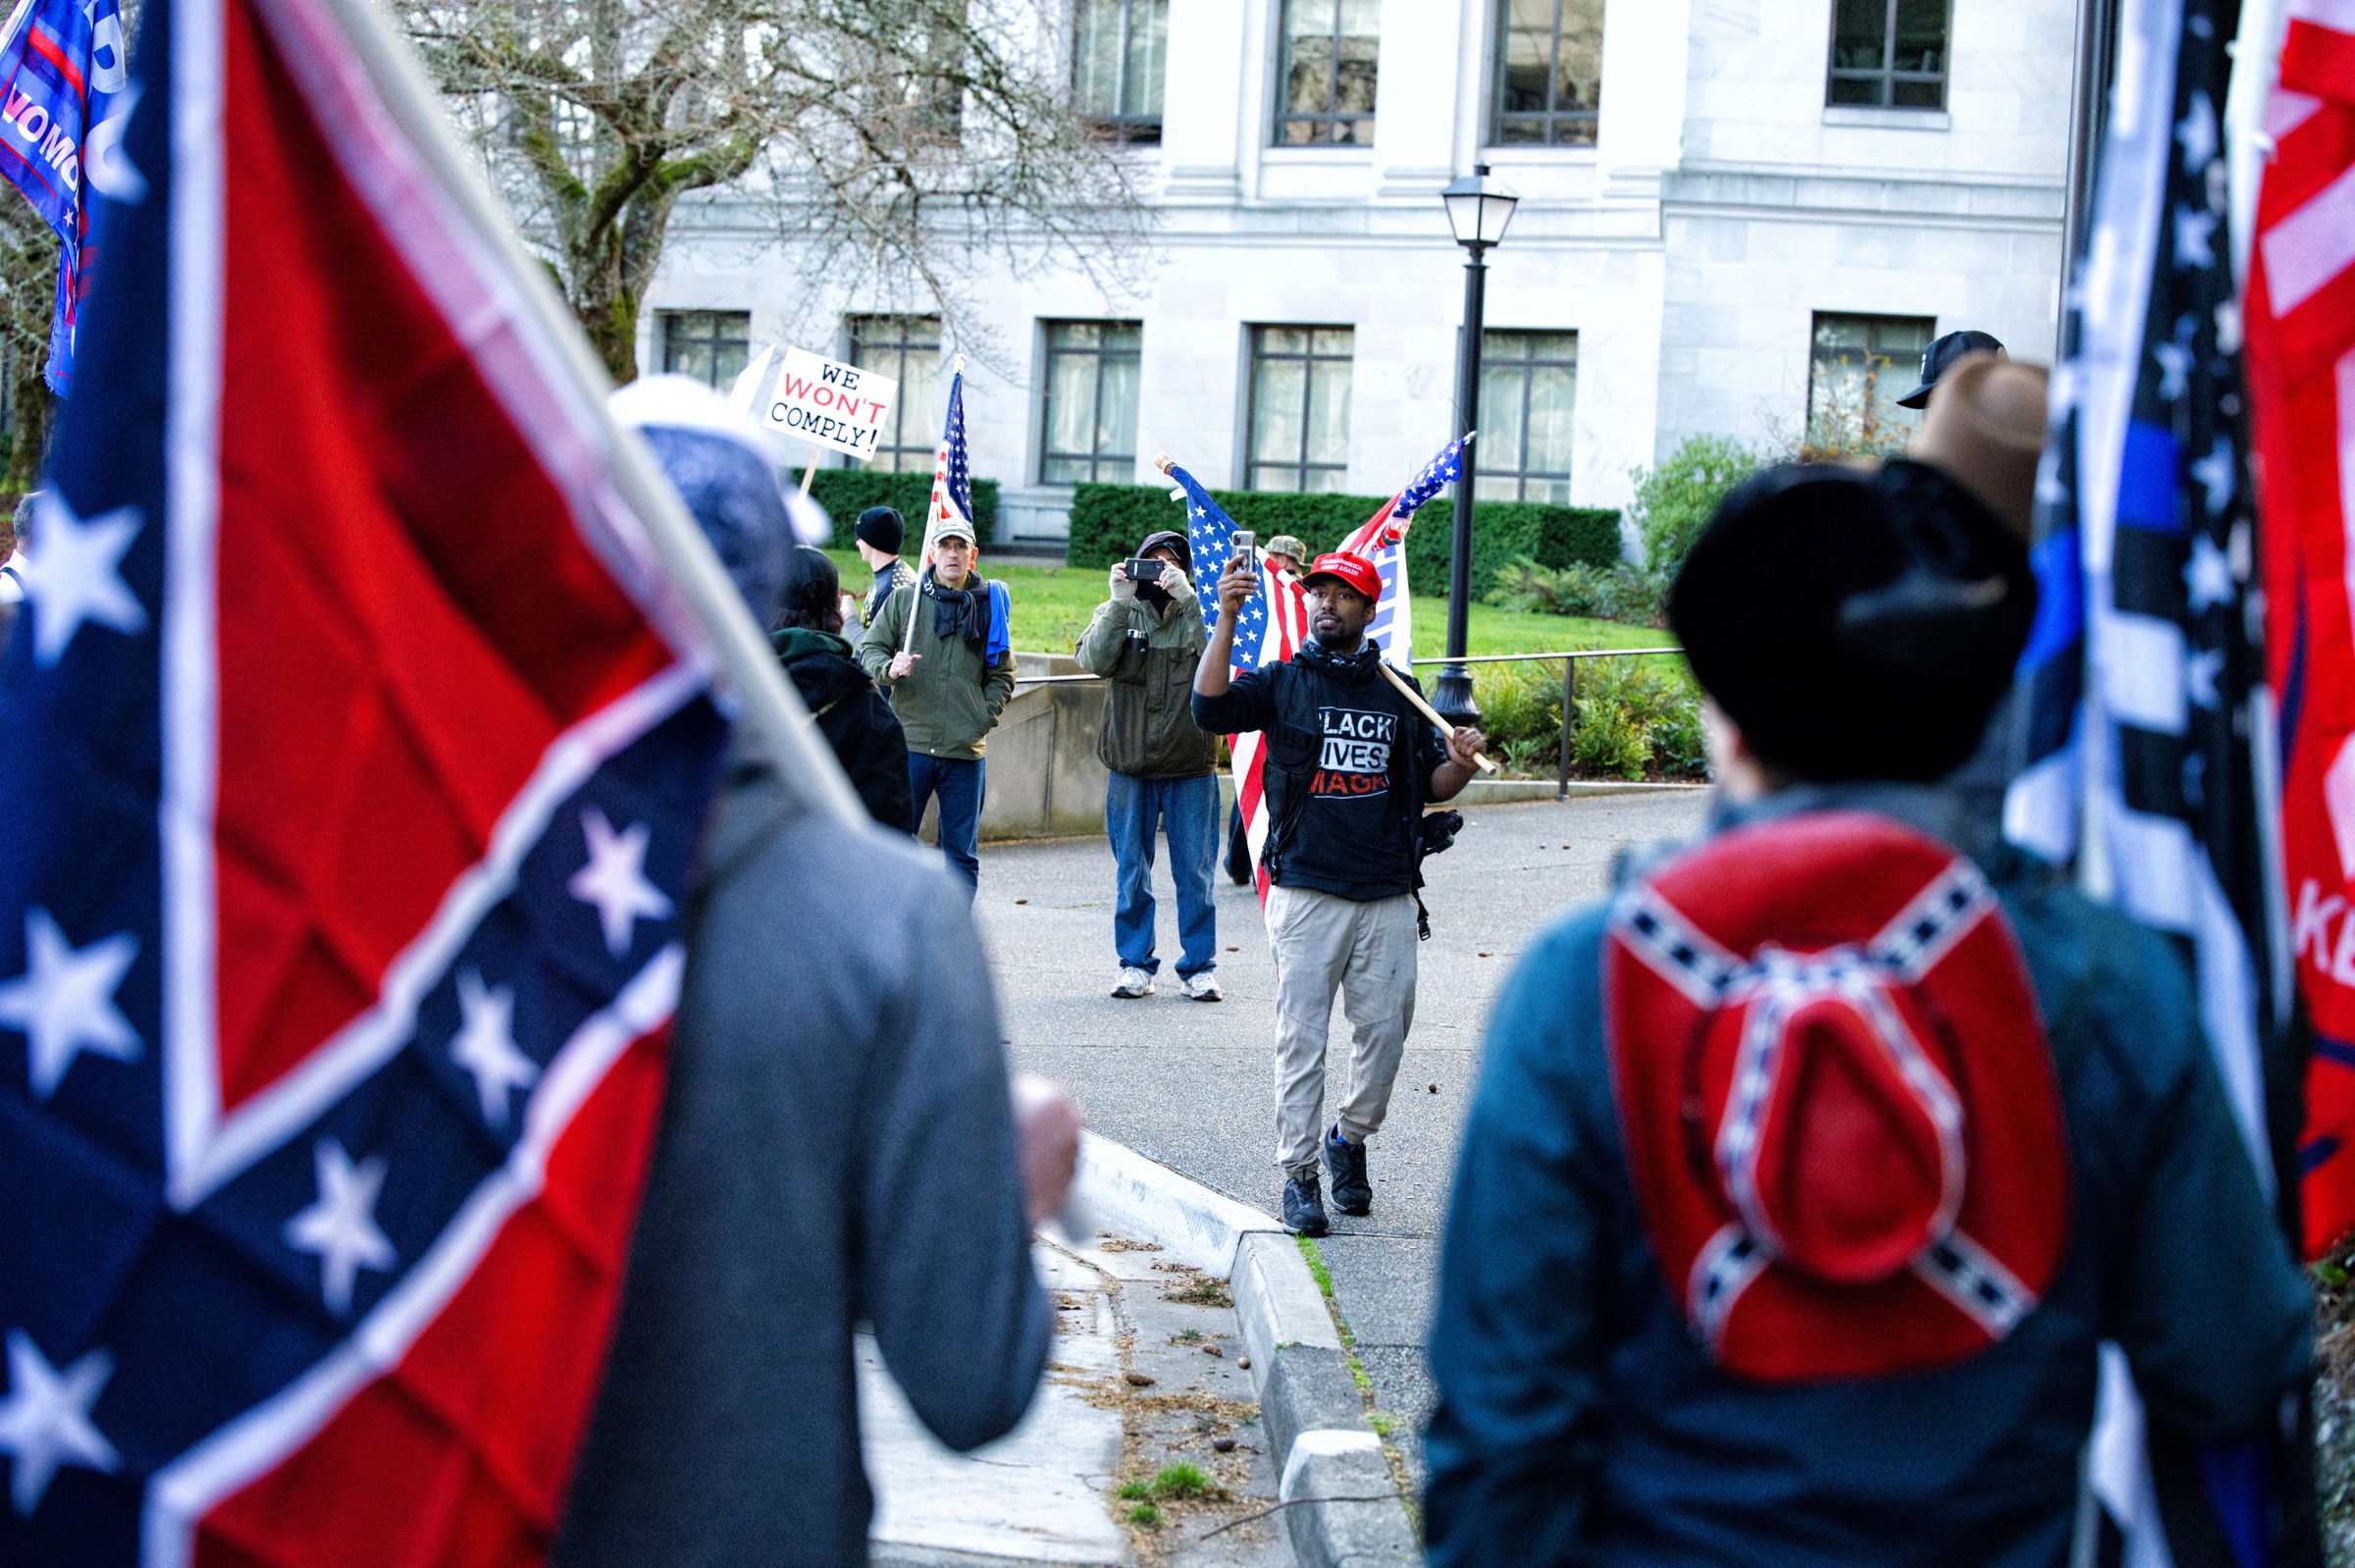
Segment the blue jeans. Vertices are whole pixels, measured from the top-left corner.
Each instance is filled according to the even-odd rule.
[[[914,819],[920,825],[928,799],[936,795],[939,802],[938,840],[945,857],[976,893],[978,880],[978,825],[985,790],[985,759],[943,759],[911,750],[908,757]]]
[[[1156,905],[1151,886],[1157,825],[1167,833],[1179,916],[1181,955],[1176,970],[1182,978],[1215,968],[1217,952],[1216,917],[1211,884],[1220,840],[1218,780],[1214,775],[1181,779],[1149,779],[1114,772],[1109,775],[1106,809],[1107,831],[1118,864],[1118,897],[1114,922],[1116,950],[1121,964],[1156,973],[1160,961],[1154,956]]]

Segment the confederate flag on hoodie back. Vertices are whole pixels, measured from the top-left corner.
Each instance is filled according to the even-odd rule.
[[[1712,1361],[1754,1382],[1792,1384],[1927,1371],[1961,1361],[2010,1333],[2052,1282],[2067,1239],[2067,1142],[2048,1046],[2015,942],[1991,888],[1966,858],[1894,821],[1858,812],[1817,812],[1724,833],[1624,892],[1612,910],[1603,958],[1613,1079],[1638,1202],[1668,1291]]]

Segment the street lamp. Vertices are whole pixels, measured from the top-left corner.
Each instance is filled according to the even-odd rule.
[[[1501,242],[1519,197],[1491,177],[1489,165],[1479,163],[1471,176],[1448,184],[1440,194],[1455,240],[1467,249],[1464,323],[1459,355],[1457,398],[1459,435],[1476,429],[1480,386],[1487,249]],[[1434,706],[1451,724],[1475,724],[1478,716],[1466,655],[1476,456],[1474,445],[1462,449],[1454,498],[1446,655],[1449,660],[1438,680]]]

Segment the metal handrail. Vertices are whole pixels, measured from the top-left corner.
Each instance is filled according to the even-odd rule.
[[[1681,647],[1565,651],[1546,653],[1465,656],[1459,660],[1441,656],[1412,659],[1412,665],[1556,660],[1563,662],[1563,699],[1556,800],[1567,799],[1569,779],[1572,730],[1575,713],[1576,669],[1578,660],[1603,657],[1683,654]],[[1088,673],[1018,677],[1017,687],[1101,681],[1109,677]]]
[[[1465,655],[1459,659],[1441,655],[1410,660],[1413,665],[1545,660],[1639,655],[1683,654],[1682,647],[1663,648],[1610,649],[1491,655]]]

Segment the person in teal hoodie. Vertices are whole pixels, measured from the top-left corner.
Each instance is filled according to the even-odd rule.
[[[1892,460],[1877,474],[1801,465],[1739,488],[1701,535],[1672,591],[1671,623],[1706,695],[1716,790],[1703,844],[1654,860],[1607,902],[1561,919],[1534,942],[1494,1006],[1446,1224],[1431,1341],[1437,1402],[1427,1433],[1429,1559],[1433,1565],[1967,1565],[2051,1568],[2068,1561],[2106,1340],[2127,1366],[2151,1414],[2195,1439],[2248,1450],[2273,1441],[2312,1371],[2310,1301],[2226,1104],[2192,990],[2169,943],[1996,841],[1982,816],[1940,782],[1972,752],[2030,625],[2025,547],[1935,470]],[[1902,1109],[1911,1096],[1941,1116],[1912,1120],[1961,1138],[1950,1163],[1824,1161],[1828,1146],[1886,1146],[1906,1117],[1820,1116],[1781,1177],[1756,1176],[1777,1146],[1744,1107],[1873,1102],[1841,1073],[1711,1079],[1712,1042],[1794,1040],[1796,1025],[1730,1034],[1716,1020],[1803,972],[1817,944],[1799,917],[1782,942],[1713,954],[1712,942],[1675,938],[1626,957],[1680,920],[1662,891],[1685,865],[1688,905],[1713,887],[1771,914],[1791,883],[1720,876],[1691,892],[1693,866],[1738,872],[1828,831],[1903,838],[1912,853],[1948,864],[2015,1005],[2004,1032],[1930,1019],[1946,1067],[1873,1091]],[[1809,1251],[1842,1224],[1866,1233],[1904,1208],[1907,1172],[1958,1196],[1881,1263],[1840,1274]],[[1965,1228],[2009,1229],[2012,1251],[1965,1245]],[[1985,986],[1948,990],[1965,1018],[1986,1012]],[[2030,1127],[2011,1144],[1970,1143],[1989,1124]],[[1821,1039],[1839,1034],[1834,1001],[1809,1014]],[[1694,1216],[1730,1218],[1695,1252]]]

